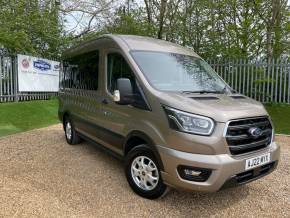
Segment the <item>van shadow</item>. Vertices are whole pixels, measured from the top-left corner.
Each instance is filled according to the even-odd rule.
[[[90,143],[85,142],[78,146],[82,153],[94,155],[97,160],[116,176],[120,178],[120,181],[116,180],[110,181],[112,186],[116,186],[120,189],[120,192],[130,192],[128,195],[138,204],[147,204],[154,207],[167,211],[165,210],[175,211],[176,214],[183,216],[197,216],[201,214],[204,214],[208,216],[213,215],[219,214],[221,210],[231,207],[236,204],[244,200],[249,195],[251,187],[247,186],[240,186],[226,189],[213,193],[189,192],[181,191],[172,189],[162,198],[152,201],[136,196],[131,190],[127,182],[124,174],[123,165],[122,161],[117,159],[101,149],[97,146]]]

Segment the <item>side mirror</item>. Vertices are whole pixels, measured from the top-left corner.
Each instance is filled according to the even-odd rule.
[[[119,78],[117,81],[117,90],[114,91],[114,95],[113,97],[115,102],[122,105],[126,105],[130,104],[134,102],[134,96],[133,94],[131,81],[127,78]]]

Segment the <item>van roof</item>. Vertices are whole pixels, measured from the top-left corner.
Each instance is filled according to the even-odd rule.
[[[125,42],[126,43],[130,50],[142,50],[157,51],[164,52],[183,53],[191,53],[191,55],[196,55],[193,51],[193,50],[168,41],[157,39],[149,37],[140,36],[132,35],[107,35],[110,37],[114,39],[115,38],[119,38]]]
[[[183,54],[193,56],[198,56],[192,49],[181,46],[180,45],[163,40],[153,38],[149,37],[133,35],[125,35],[109,34],[105,34],[94,39],[80,43],[80,44],[69,49],[64,53],[65,56],[69,55],[69,57],[71,53],[78,53],[78,50],[83,50],[85,46],[86,47],[92,47],[88,45],[92,45],[100,40],[105,38],[113,40],[119,47],[127,51],[137,50],[148,51],[168,52],[173,53]]]

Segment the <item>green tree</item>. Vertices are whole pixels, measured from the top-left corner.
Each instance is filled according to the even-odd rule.
[[[144,4],[137,4],[137,7],[130,7],[130,12],[130,13],[117,13],[106,23],[106,28],[103,32],[121,33],[141,35],[147,35],[175,42],[192,48],[204,57],[209,58],[221,57],[226,58],[249,58],[254,59],[269,58],[267,59],[277,58],[283,55],[290,55],[290,26],[289,22],[290,16],[290,10],[286,0],[221,0],[219,1],[207,0],[144,0]],[[123,7],[129,9],[127,5],[129,1],[126,1]]]
[[[130,13],[127,13],[124,7],[122,7],[118,9],[114,15],[115,19],[105,25],[104,29],[101,30],[101,32],[109,33],[124,34],[140,35],[145,36],[153,36],[154,38],[154,32],[156,31],[156,27],[149,24],[145,17],[146,15],[144,11],[144,8],[135,8],[130,10]]]
[[[0,0],[0,46],[5,48],[12,53],[26,53],[48,57],[54,57],[59,55],[63,42],[61,34],[62,28],[59,21],[58,10],[58,6],[55,0],[46,1],[30,0]]]
[[[287,53],[287,49],[289,55],[289,36],[290,32],[289,31],[290,19],[289,21],[290,15],[290,9],[288,5],[287,7],[288,0],[253,0],[254,8],[255,11],[259,16],[264,28],[261,34],[264,34],[263,41],[263,48],[267,58],[270,59],[275,58],[275,59],[279,57],[283,54]]]

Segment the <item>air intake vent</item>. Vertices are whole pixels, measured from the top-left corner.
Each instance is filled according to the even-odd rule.
[[[247,97],[240,95],[236,95],[238,96],[230,96],[231,98],[236,99],[245,99]]]
[[[212,96],[204,96],[200,97],[189,97],[195,100],[219,100],[219,98]]]
[[[226,136],[227,144],[228,142],[230,152],[234,155],[236,155],[254,151],[267,147],[271,143],[272,137],[272,125],[267,117],[256,117],[258,118],[253,118],[238,120],[231,121],[228,125]]]

